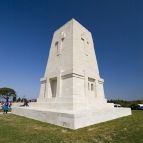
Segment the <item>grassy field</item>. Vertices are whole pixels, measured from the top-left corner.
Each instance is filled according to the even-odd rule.
[[[11,108],[9,108],[8,112],[11,112]],[[0,112],[3,112],[3,109],[0,109]]]
[[[3,143],[91,143],[109,143],[143,143],[143,111],[132,111],[132,115],[130,116],[124,117],[110,121],[94,125],[80,129],[76,130],[75,131],[54,125],[22,117],[11,114],[0,114],[0,142]]]

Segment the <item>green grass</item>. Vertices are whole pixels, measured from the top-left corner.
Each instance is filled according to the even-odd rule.
[[[143,143],[143,111],[132,111],[132,115],[130,116],[124,117],[110,121],[94,125],[80,129],[73,131],[75,130],[68,129],[54,125],[42,122],[11,114],[0,114],[0,142],[3,143],[91,143]]]
[[[11,112],[11,108],[9,108],[8,112]],[[3,109],[0,109],[0,112],[3,112]]]

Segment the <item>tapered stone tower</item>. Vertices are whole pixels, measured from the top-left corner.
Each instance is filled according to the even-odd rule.
[[[54,33],[52,41],[48,60],[44,77],[40,79],[41,83],[40,93],[36,103],[30,103],[30,107],[26,108],[20,107],[13,108],[12,113],[23,116],[54,124],[73,129],[76,129],[90,125],[106,121],[124,116],[131,115],[131,110],[128,108],[114,108],[113,103],[107,103],[106,99],[105,99],[103,86],[104,80],[100,78],[92,37],[91,33],[79,23],[73,19],[72,19]]]
[[[94,49],[94,46],[91,33],[79,23],[73,19],[68,22],[54,33],[50,50],[50,52],[45,73],[44,78],[41,79],[41,85],[40,94],[37,102],[52,102],[56,103],[54,108],[63,108],[62,106],[58,106],[63,104],[64,108],[73,109],[85,109],[90,108],[89,102],[96,103],[92,106],[96,107],[101,108],[103,104],[107,104],[105,99],[103,85],[104,80],[100,78],[99,73],[96,57]]]

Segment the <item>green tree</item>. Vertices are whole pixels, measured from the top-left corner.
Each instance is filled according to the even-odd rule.
[[[0,96],[8,101],[10,97],[16,97],[16,91],[15,93],[14,89],[3,87],[4,88],[0,88]]]

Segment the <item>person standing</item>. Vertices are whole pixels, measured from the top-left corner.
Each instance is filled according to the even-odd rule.
[[[4,103],[3,107],[4,105],[4,110],[3,114],[6,113],[7,114],[9,108],[9,104],[8,100]]]

